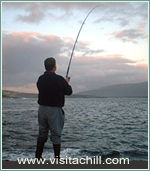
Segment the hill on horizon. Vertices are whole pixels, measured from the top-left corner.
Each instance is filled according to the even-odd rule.
[[[2,90],[2,97],[6,97],[10,98],[8,97],[13,98],[23,97],[28,98],[34,98],[38,96],[37,94],[31,93],[27,93],[14,91],[8,90]]]
[[[80,92],[66,97],[77,98],[83,98],[106,97],[148,97],[148,82],[141,82],[143,83],[125,84],[121,84],[109,86],[103,87],[99,89],[86,91],[84,92]],[[33,98],[37,98],[38,96],[38,94],[30,93],[19,92],[6,90],[2,90],[2,97],[22,97]]]
[[[85,95],[93,96],[104,97],[148,97],[148,82],[142,82],[140,83],[136,83],[124,84],[120,84],[114,85],[103,87],[99,89],[86,91],[84,92],[80,92],[76,94]]]

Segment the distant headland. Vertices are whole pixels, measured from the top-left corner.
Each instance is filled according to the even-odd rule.
[[[114,85],[103,87],[99,89],[86,91],[71,95],[72,96],[67,96],[65,97],[72,98],[98,98],[119,97],[148,97],[148,82],[141,82],[143,83],[122,84]],[[38,96],[38,94],[28,93],[18,92],[16,91],[2,90],[2,97],[13,98],[18,98],[22,97],[27,98],[37,98]]]

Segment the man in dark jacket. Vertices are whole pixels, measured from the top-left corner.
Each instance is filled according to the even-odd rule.
[[[55,158],[60,158],[61,139],[61,135],[64,124],[64,113],[62,107],[64,106],[65,100],[65,95],[71,95],[72,93],[72,89],[70,85],[69,84],[69,80],[68,78],[64,79],[62,76],[58,75],[55,73],[56,69],[56,62],[54,58],[47,58],[44,62],[45,68],[46,70],[44,74],[40,76],[37,82],[37,87],[39,92],[38,97],[38,102],[39,106],[38,115],[39,131],[39,135],[37,141],[37,146],[35,154],[35,157],[39,159],[42,158],[42,154],[45,142],[46,142],[48,138],[48,133],[50,129],[51,134],[50,138],[53,144],[54,154],[55,154]]]

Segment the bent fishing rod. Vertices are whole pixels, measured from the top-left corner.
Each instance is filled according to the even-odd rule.
[[[79,36],[83,26],[86,20],[90,14],[90,12],[91,14],[93,10],[99,6],[95,6],[95,7],[91,9],[83,21],[80,28],[78,33],[74,44],[72,50],[71,55],[68,66],[66,74],[66,78],[71,78],[69,77],[68,76],[70,67],[72,59],[74,52],[78,39]]]

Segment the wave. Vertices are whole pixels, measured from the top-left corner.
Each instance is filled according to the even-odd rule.
[[[128,157],[132,161],[132,157],[136,157],[140,156],[142,158],[139,160],[148,160],[147,155],[148,157],[148,153],[140,151],[126,151],[122,152],[116,151],[111,151],[107,153],[105,152],[95,151],[83,150],[71,148],[66,148],[61,151],[61,157],[64,158],[69,158],[67,157],[76,158],[85,158],[87,156],[93,158],[96,156],[101,156],[102,160],[106,159],[107,158],[113,158]],[[6,153],[2,153],[3,155],[3,160],[9,160],[14,161],[18,159],[16,158],[34,158],[34,151],[31,151],[31,149],[27,151],[28,152],[22,151],[22,152],[18,150],[19,151],[11,151],[11,153],[7,151],[4,152]],[[53,151],[50,151],[50,153],[47,149],[43,154],[43,157],[47,159],[51,158],[55,158],[54,157]],[[136,159],[137,158],[133,158],[135,161]],[[144,158],[142,157],[145,156]]]

